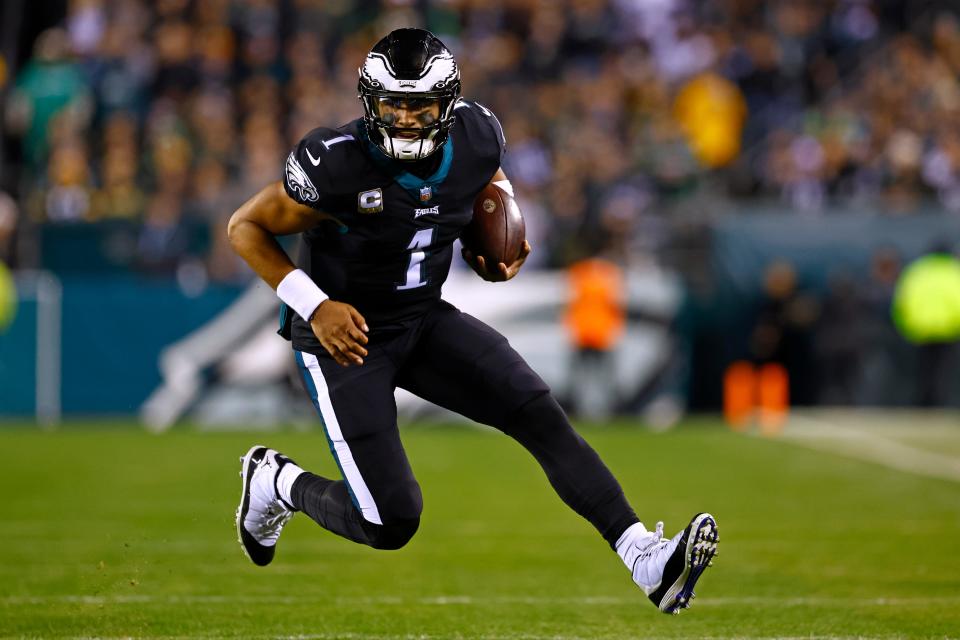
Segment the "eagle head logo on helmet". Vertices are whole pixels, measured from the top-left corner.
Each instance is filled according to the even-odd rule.
[[[405,28],[392,31],[372,48],[359,70],[358,96],[364,107],[364,121],[369,137],[387,156],[403,161],[416,161],[427,157],[443,146],[454,122],[454,107],[460,96],[461,85],[459,68],[451,52],[435,35],[423,29]]]

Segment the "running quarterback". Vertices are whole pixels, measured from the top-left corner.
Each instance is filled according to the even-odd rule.
[[[493,182],[510,194],[511,186],[501,167],[505,149],[504,133],[495,115],[483,105],[461,98],[460,70],[452,54],[435,35],[421,29],[397,29],[376,43],[359,70],[359,94],[364,116],[338,128],[317,128],[307,134],[287,157],[283,179],[261,190],[234,213],[227,229],[232,247],[282,299],[281,334],[290,339],[305,387],[317,411],[343,479],[316,476],[276,450],[255,445],[242,458],[242,495],[235,522],[243,550],[256,565],[268,565],[273,559],[282,527],[299,511],[338,536],[379,549],[400,549],[417,533],[422,509],[421,491],[400,440],[394,394],[397,387],[505,433],[526,448],[541,465],[556,493],[572,510],[590,522],[624,562],[634,581],[661,611],[674,614],[689,606],[695,584],[714,556],[718,540],[717,521],[708,513],[699,513],[674,537],[665,539],[661,522],[651,532],[641,523],[612,474],[591,447],[575,431],[547,385],[498,332],[441,299],[441,289],[451,265],[453,244],[471,221],[475,196]],[[506,281],[516,276],[531,248],[525,241],[513,264],[489,264],[480,256],[464,250],[463,259],[486,281]],[[300,233],[300,252],[295,265],[274,237]]]

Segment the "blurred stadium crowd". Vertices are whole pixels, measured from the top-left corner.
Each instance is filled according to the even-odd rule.
[[[960,7],[950,2],[905,0],[160,0],[69,0],[63,22],[38,34],[24,60],[0,59],[5,149],[0,178],[0,261],[27,267],[39,264],[36,229],[122,222],[135,229],[135,246],[123,255],[129,269],[170,276],[188,264],[213,282],[244,283],[253,277],[226,245],[225,220],[250,194],[279,177],[284,158],[298,139],[315,126],[342,124],[362,114],[356,98],[357,67],[373,42],[393,28],[414,25],[430,28],[453,49],[461,64],[465,94],[497,112],[508,140],[507,170],[519,194],[537,266],[563,267],[600,253],[623,264],[664,249],[679,223],[708,219],[752,200],[791,215],[814,216],[846,207],[883,215],[907,215],[921,210],[960,215]],[[871,343],[867,330],[850,339],[851,318],[883,317],[886,324],[901,257],[877,254],[873,273],[858,273],[861,282],[839,282],[811,308],[790,302],[798,284],[771,265],[748,349],[755,359],[840,358],[837,371],[849,366],[851,345]],[[771,325],[788,338],[800,309],[802,337],[770,346]],[[851,381],[846,378],[827,387],[852,400]],[[828,331],[812,331],[824,318],[835,320]],[[197,245],[197,228],[209,239]]]
[[[222,245],[222,220],[247,196],[276,177],[289,148],[314,125],[344,123],[361,113],[355,97],[356,67],[371,43],[394,26],[422,24],[436,31],[456,52],[464,69],[465,93],[495,109],[507,130],[510,175],[520,189],[544,262],[559,266],[603,248],[655,248],[661,234],[657,215],[687,201],[705,209],[705,196],[767,196],[794,210],[817,211],[828,201],[851,200],[894,211],[909,211],[925,196],[935,196],[947,210],[960,211],[960,95],[960,19],[950,10],[914,13],[910,3],[873,0],[723,0],[413,1],[305,0],[76,0],[69,2],[65,23],[38,36],[30,59],[7,79],[6,132],[20,139],[19,181],[3,180],[23,204],[20,218],[53,223],[123,219],[141,221],[140,259],[155,268],[172,268],[188,245],[178,230],[185,220],[216,225],[207,259],[213,279],[245,278]],[[7,258],[17,210],[8,196],[0,196],[0,249]]]

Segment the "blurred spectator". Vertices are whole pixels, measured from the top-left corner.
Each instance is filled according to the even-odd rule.
[[[574,356],[571,362],[571,386],[569,393],[572,408],[578,415],[595,419],[607,418],[613,411],[617,401],[617,388],[614,365],[614,349],[623,332],[626,316],[623,274],[617,265],[604,259],[592,258],[575,263],[569,268],[570,302],[566,312],[565,321],[571,340]]]
[[[946,246],[939,246],[906,267],[897,283],[893,307],[893,318],[898,328],[905,338],[918,347],[916,403],[922,406],[943,406],[954,392],[957,351],[960,344],[960,261]]]
[[[145,197],[138,183],[139,153],[134,119],[124,112],[115,112],[108,120],[104,128],[101,156],[100,179],[101,187],[94,195],[92,214],[93,219],[138,219],[142,214],[145,202]]]
[[[763,285],[764,295],[750,339],[750,347],[752,358],[756,364],[776,363],[781,365],[788,371],[791,403],[799,405],[808,405],[814,402],[816,393],[814,365],[812,354],[813,331],[820,314],[819,304],[811,295],[799,291],[794,267],[787,262],[776,262],[768,266],[764,274]]]
[[[685,132],[688,145],[702,165],[709,168],[723,167],[733,161],[739,155],[743,125],[747,115],[745,102],[738,88],[730,82],[715,74],[702,74],[692,79],[681,88],[674,104],[674,116]]]
[[[48,162],[46,187],[37,194],[37,200],[42,202],[42,219],[51,222],[76,222],[86,220],[91,213],[92,183],[87,150],[83,143],[77,140],[63,141],[53,149]]]
[[[863,338],[865,345],[862,375],[858,397],[858,404],[877,406],[905,404],[911,400],[902,383],[902,372],[909,370],[909,356],[903,340],[898,333],[892,320],[891,312],[896,284],[901,271],[901,257],[894,247],[879,247],[872,254],[868,280],[863,288],[864,309],[857,321],[863,328]]]
[[[858,293],[858,288],[851,274],[840,272],[831,277],[816,330],[815,343],[817,357],[818,403],[830,406],[855,404],[861,380],[865,345],[864,336],[864,305]]]
[[[12,264],[14,249],[14,239],[19,221],[20,214],[15,200],[7,193],[0,191],[0,262],[8,264]]]
[[[138,242],[137,249],[140,265],[145,271],[159,275],[171,275],[175,274],[189,247],[189,240],[186,227],[182,223],[182,201],[176,192],[159,193],[152,197],[147,207],[147,212]]]
[[[13,321],[15,316],[18,302],[18,297],[17,290],[12,275],[2,259],[0,261],[0,335],[4,332]]]
[[[69,135],[85,129],[91,113],[91,97],[87,81],[76,64],[70,60],[69,42],[67,33],[61,29],[50,29],[39,36],[34,47],[34,58],[19,72],[7,109],[7,119],[11,130],[22,137],[24,156],[30,167],[36,169],[42,166],[47,157],[52,139],[59,135]]]

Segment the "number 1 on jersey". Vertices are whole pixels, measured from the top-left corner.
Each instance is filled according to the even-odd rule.
[[[397,290],[406,290],[418,288],[427,284],[425,277],[423,263],[426,257],[426,249],[433,244],[436,228],[417,230],[407,248],[411,252],[404,283],[397,285]]]

